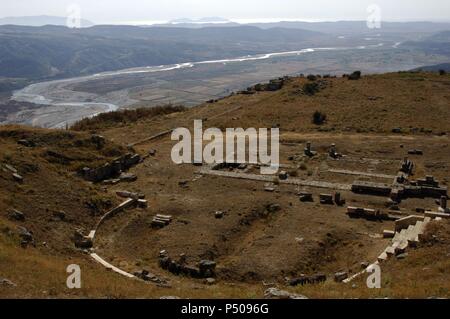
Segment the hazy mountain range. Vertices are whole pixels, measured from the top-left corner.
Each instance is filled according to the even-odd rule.
[[[9,18],[0,19],[0,24],[5,23],[10,25],[0,26],[0,77],[13,78],[42,79],[68,77],[141,66],[162,65],[217,59],[233,58],[248,55],[296,50],[312,47],[353,46],[377,43],[378,39],[396,43],[404,49],[423,52],[425,54],[448,55],[450,61],[450,23],[413,22],[405,23],[383,23],[381,29],[368,29],[365,21],[321,22],[316,23],[302,22],[285,22],[245,25],[230,23],[221,18],[187,19],[174,20],[171,24],[156,26],[132,26],[102,25],[78,29],[64,28],[65,18],[41,16],[39,17]],[[10,23],[22,24],[46,25],[38,27],[11,25]],[[91,25],[90,21],[83,21],[83,26]]]
[[[0,25],[9,25],[30,26],[40,26],[51,25],[66,26],[67,22],[67,18],[65,17],[51,16],[43,15],[41,16],[30,16],[14,17],[10,17],[0,18]],[[81,27],[90,27],[94,25],[90,20],[81,19]]]
[[[230,58],[253,54],[293,50],[317,44],[319,40],[325,43],[329,37],[317,32],[304,30],[274,29],[264,30],[256,27],[244,26],[233,28],[205,28],[199,29],[154,27],[150,28],[127,26],[97,26],[89,28],[73,29],[57,26],[34,27],[12,26],[0,26],[0,76],[36,78],[72,76],[133,67],[191,62],[213,59]]]

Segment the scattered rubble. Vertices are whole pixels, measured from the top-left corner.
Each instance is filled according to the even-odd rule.
[[[264,191],[267,192],[272,193],[276,191],[276,185],[272,183],[266,183],[264,186]]]
[[[12,166],[8,164],[3,164],[4,170],[5,172],[8,171],[12,173],[18,173],[17,169]]]
[[[214,285],[216,283],[216,279],[212,278],[206,278],[205,280],[205,284],[208,285]]]
[[[287,180],[289,176],[287,172],[285,171],[281,171],[279,174],[279,179],[282,180]]]
[[[265,291],[264,295],[266,299],[308,299],[306,296],[298,294],[290,293],[286,291],[281,290],[277,288],[270,288]]]
[[[53,213],[53,217],[57,219],[62,221],[66,220],[66,218],[67,214],[63,211],[57,211]]]
[[[148,208],[148,201],[144,199],[138,199],[137,202],[137,206],[142,209]]]
[[[185,180],[181,180],[183,181],[179,181],[178,185],[182,188],[187,188],[189,187],[188,183],[189,185],[189,181]]]
[[[409,150],[408,153],[410,155],[422,155],[424,154],[422,150],[414,149],[413,150]]]
[[[15,287],[17,287],[17,285],[8,279],[4,278],[0,278],[0,286]]]
[[[154,228],[162,228],[168,226],[172,221],[172,217],[173,216],[157,214],[153,219],[151,223],[151,226]]]
[[[89,249],[93,247],[93,243],[92,238],[88,237],[89,236],[84,236],[80,230],[76,230],[78,231],[75,231],[73,237],[73,241],[75,245],[76,248],[83,249]]]
[[[137,180],[137,175],[129,173],[121,173],[121,174],[118,179],[120,180],[118,181],[129,182],[133,182]]]
[[[399,260],[407,258],[409,254],[407,253],[403,253],[398,255],[395,257]]]
[[[23,183],[24,179],[22,176],[16,173],[13,173],[12,176],[15,181],[19,183]]]
[[[370,220],[392,220],[392,218],[388,213],[382,212],[378,210],[365,208],[353,207],[349,206],[348,208],[347,206],[347,214],[352,218],[362,218]]]
[[[117,191],[116,194],[118,196],[124,198],[145,199],[145,195],[143,194],[133,192],[125,191]]]
[[[292,279],[289,281],[289,285],[292,286],[304,285],[309,284],[316,284],[324,282],[327,280],[327,276],[324,274],[315,274],[317,275],[309,276],[303,275],[298,278]]]
[[[18,228],[19,232],[19,235],[21,239],[21,245],[24,249],[25,248],[30,244],[35,245],[34,240],[33,233],[24,227],[19,226]]]
[[[281,210],[281,205],[277,204],[270,204],[265,207],[267,212],[270,213],[275,213]]]
[[[37,145],[32,141],[24,139],[22,139],[17,142],[20,145],[27,147],[34,147]]]
[[[302,192],[300,194],[299,192],[300,201],[303,202],[313,202],[313,195],[312,193]]]
[[[220,211],[216,211],[218,212],[215,212],[215,217],[216,219],[220,219],[224,217],[224,212]]]
[[[121,175],[123,171],[127,170],[141,162],[141,155],[129,153],[125,155],[116,159],[110,163],[107,163],[102,166],[98,168],[90,168],[86,167],[81,170],[80,175],[85,179],[92,182],[99,182],[107,180]],[[129,176],[125,175],[121,178],[119,176],[119,180],[125,180],[134,179]]]
[[[25,215],[24,213],[14,209],[10,214],[10,218],[15,220],[18,221],[23,221],[21,222],[25,221]]]
[[[194,278],[214,278],[215,276],[216,263],[214,261],[206,260],[201,260],[197,266],[188,265],[186,262],[186,256],[181,254],[179,262],[170,258],[167,251],[160,251],[159,264],[161,268],[170,272],[177,275],[182,274]]]
[[[341,282],[347,279],[348,277],[348,273],[346,272],[336,272],[334,276],[334,280],[337,282]]]
[[[162,279],[146,270],[142,270],[141,272],[135,272],[133,275],[138,278],[144,281],[152,282],[158,284],[167,284],[167,281],[163,279]]]
[[[320,199],[320,203],[326,205],[333,205],[334,203],[333,199],[333,195],[329,194],[321,194],[319,195]]]

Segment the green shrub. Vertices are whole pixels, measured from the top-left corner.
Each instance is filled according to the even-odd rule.
[[[354,72],[348,76],[348,79],[351,80],[359,80],[361,77],[361,71],[356,71]]]
[[[318,92],[319,90],[319,85],[315,82],[310,82],[312,83],[307,83],[303,85],[303,92],[307,95],[311,96]]]
[[[325,122],[327,117],[326,114],[323,113],[319,111],[316,111],[313,115],[313,123],[316,125],[321,125]]]

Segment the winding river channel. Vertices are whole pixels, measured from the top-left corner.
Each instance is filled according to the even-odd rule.
[[[261,61],[276,58],[290,57],[322,51],[362,50],[384,46],[384,43],[353,47],[308,48],[296,51],[279,52],[246,56],[237,58],[184,63],[168,65],[141,67],[101,73],[85,76],[35,83],[13,93],[11,99],[20,102],[27,102],[43,106],[16,113],[11,121],[37,126],[53,128],[61,128],[83,118],[95,116],[100,113],[114,111],[121,107],[126,107],[138,102],[131,99],[126,89],[105,94],[98,94],[86,92],[75,91],[69,88],[74,85],[89,81],[112,77],[129,76],[148,73],[149,74],[187,69],[205,65],[240,63],[248,61]]]

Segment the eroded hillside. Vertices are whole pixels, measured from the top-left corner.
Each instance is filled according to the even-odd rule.
[[[428,221],[425,211],[438,211],[438,204],[433,196],[407,197],[392,203],[387,195],[359,194],[351,190],[355,181],[381,183],[391,187],[406,187],[430,174],[445,189],[450,177],[450,145],[448,141],[450,113],[449,76],[423,73],[398,73],[363,77],[358,80],[331,77],[309,78],[285,78],[281,90],[271,91],[250,90],[187,110],[175,107],[169,112],[140,113],[142,117],[115,115],[81,122],[76,125],[77,131],[57,131],[7,126],[0,128],[1,151],[0,190],[0,276],[14,284],[2,283],[2,297],[25,296],[156,297],[175,295],[181,297],[261,297],[270,285],[311,297],[449,297],[448,220]],[[174,142],[170,140],[170,130],[179,127],[192,128],[194,119],[203,119],[205,127],[280,128],[282,175],[260,177],[258,166],[249,165],[216,167],[173,164],[170,156]],[[335,282],[335,275],[342,272],[350,276],[359,273],[364,265],[374,262],[392,241],[382,234],[397,227],[397,220],[417,214],[428,227],[420,235],[420,242],[382,263],[382,289],[366,289],[364,275],[349,283]],[[139,153],[140,161],[125,172],[129,178],[110,176],[94,183],[82,178],[83,167],[98,168],[128,153]],[[85,286],[80,290],[68,290],[65,285],[67,264],[81,265]],[[91,230],[96,230],[92,251],[76,249],[72,237],[77,229],[87,236]],[[131,200],[144,199],[146,205],[131,206],[98,224],[102,215],[125,200],[124,191]],[[346,214],[349,206],[384,212],[375,218],[351,218]],[[401,186],[396,182],[400,166],[406,156],[416,164]],[[108,263],[135,278],[127,278],[96,263],[88,253],[94,253]],[[206,261],[215,263],[214,280],[199,277]],[[334,198],[337,191],[346,202],[321,203],[318,198],[329,193]],[[327,116],[323,123],[312,123],[315,111]],[[330,144],[334,144],[342,157],[334,158],[329,155]],[[309,141],[316,155],[308,156],[304,150]],[[319,280],[301,286],[302,278],[314,278]],[[23,228],[32,236],[32,240],[25,240]],[[311,195],[312,201],[302,199]]]

